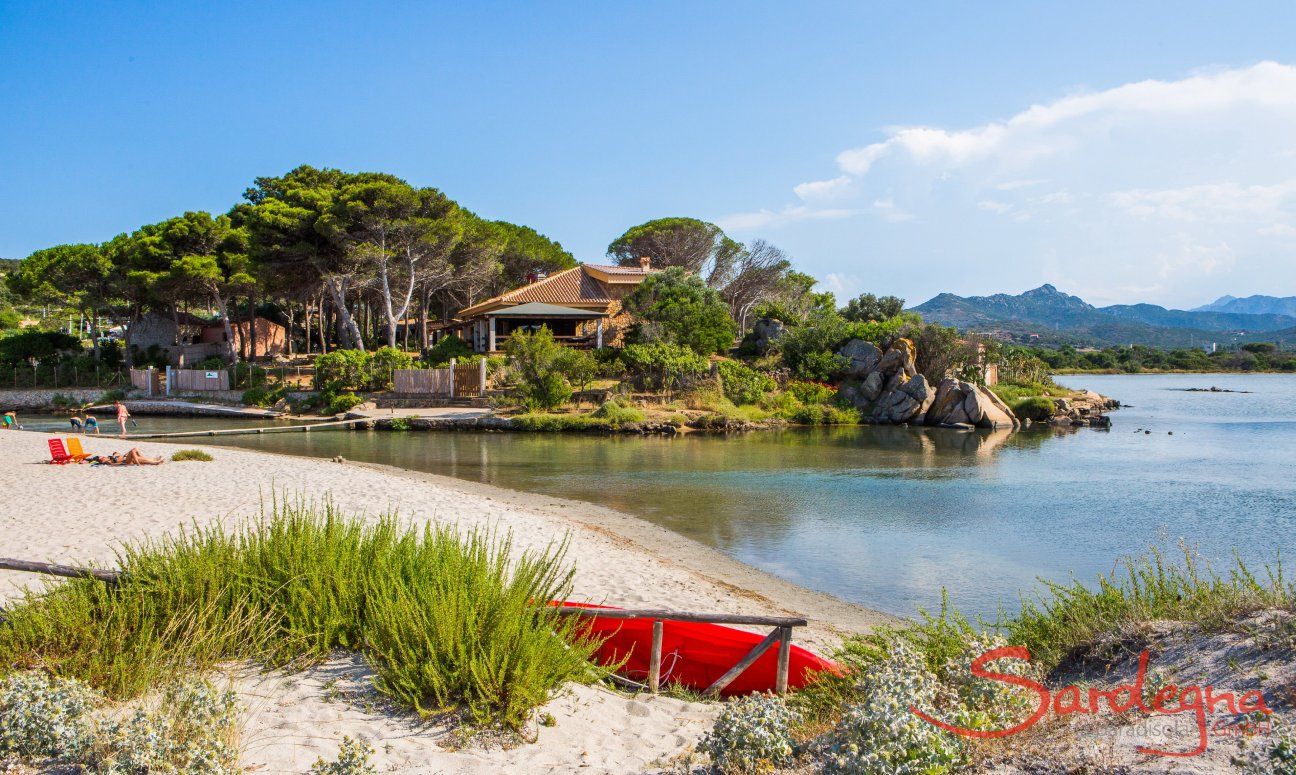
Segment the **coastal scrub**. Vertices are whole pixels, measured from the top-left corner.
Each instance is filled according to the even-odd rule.
[[[320,661],[337,648],[362,653],[374,668],[376,688],[403,706],[424,715],[460,708],[475,723],[519,728],[530,711],[564,683],[592,676],[589,660],[595,644],[579,632],[577,621],[556,615],[546,601],[568,597],[572,571],[563,564],[564,545],[542,552],[513,553],[509,537],[477,532],[462,534],[447,526],[407,527],[391,515],[369,522],[344,516],[331,507],[277,504],[273,513],[253,526],[233,532],[201,527],[154,543],[126,547],[118,559],[123,576],[115,586],[80,578],[31,593],[8,610],[0,629],[0,670],[22,666],[85,681],[116,700],[138,696],[157,686],[234,659],[255,659],[272,666],[296,667]]]

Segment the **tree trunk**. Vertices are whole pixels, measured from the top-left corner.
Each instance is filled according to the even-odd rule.
[[[256,329],[257,309],[257,295],[254,291],[249,297],[249,304],[250,308],[249,313],[249,362],[255,361],[257,357],[257,333]]]
[[[228,357],[232,363],[238,363],[238,353],[234,343],[233,332],[226,301],[218,291],[214,296],[215,301],[222,324],[226,341]]]
[[[318,301],[318,309],[319,315],[317,323],[317,327],[321,354],[328,354],[328,331],[327,316],[326,299],[322,291]]]
[[[334,310],[338,318],[339,340],[339,347],[365,351],[362,334],[356,320],[346,306],[346,281],[342,278],[333,277],[326,279],[325,284],[333,303]]]

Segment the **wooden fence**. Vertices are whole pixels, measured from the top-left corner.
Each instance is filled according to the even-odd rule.
[[[161,396],[164,391],[164,379],[163,372],[155,369],[136,369],[132,368],[129,373],[130,381],[134,388],[145,391],[148,396]]]
[[[169,369],[168,374],[168,392],[183,391],[230,391],[230,374],[228,369],[206,370],[180,369]]]
[[[447,367],[432,369],[393,369],[393,388],[395,393],[401,394],[434,396],[450,398],[465,397],[476,397],[485,394],[486,364],[484,359],[473,365],[457,365],[453,359]]]

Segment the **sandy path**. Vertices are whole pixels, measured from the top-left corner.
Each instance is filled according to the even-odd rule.
[[[193,523],[232,522],[256,516],[273,493],[331,499],[342,509],[372,515],[391,509],[412,520],[435,520],[512,532],[517,550],[541,549],[569,534],[577,598],[628,606],[760,614],[799,613],[811,619],[811,627],[798,632],[798,641],[823,648],[843,632],[861,631],[889,617],[783,582],[665,530],[616,512],[560,499],[512,492],[382,467],[297,458],[220,447],[208,448],[216,460],[210,463],[168,463],[160,467],[118,468],[46,465],[46,434],[8,432],[0,434],[0,482],[9,496],[0,515],[0,556],[111,566],[120,543],[158,536]],[[667,698],[630,699],[602,689],[579,687],[554,700],[548,709],[559,721],[555,727],[539,729],[539,742],[511,750],[446,750],[436,729],[411,727],[410,720],[365,710],[364,704],[337,699],[336,684],[356,680],[364,668],[344,659],[309,674],[238,680],[250,707],[245,762],[260,772],[303,772],[318,755],[332,755],[342,733],[374,739],[381,770],[409,772],[641,772],[689,748],[708,726],[715,707]],[[33,578],[24,574],[0,573],[0,603]],[[93,437],[84,443],[91,454],[127,449],[126,442]],[[181,445],[138,443],[147,455],[168,455]]]

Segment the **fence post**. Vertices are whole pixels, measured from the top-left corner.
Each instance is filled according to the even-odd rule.
[[[146,393],[147,397],[152,398],[153,396],[154,374],[154,368],[151,364],[146,371],[146,382],[147,388]]]
[[[166,379],[165,394],[168,397],[172,395],[172,386],[173,382],[172,373],[172,368],[169,364],[166,366],[165,379]]]
[[[654,694],[659,692],[660,684],[660,669],[663,633],[663,620],[654,620],[652,624],[652,638],[650,654],[648,679],[649,689]]]
[[[480,367],[479,376],[479,396],[486,396],[487,380],[487,360],[485,356],[483,356],[479,363]]]
[[[456,358],[451,358],[449,362],[449,374],[450,378],[449,383],[449,398],[453,399],[455,396],[456,368]]]

